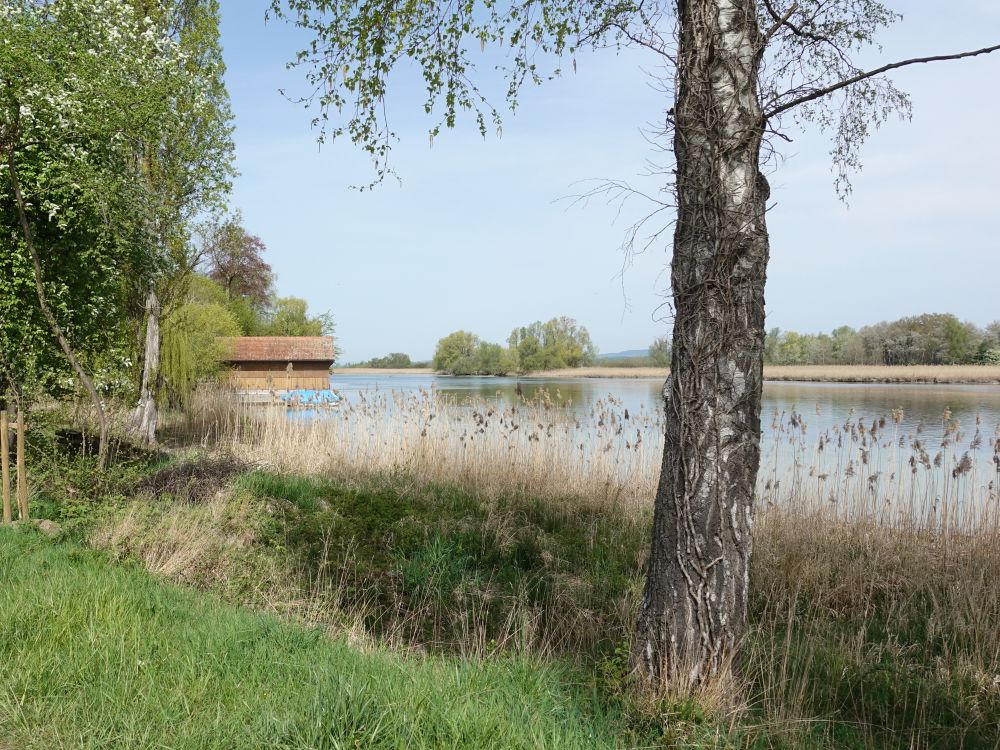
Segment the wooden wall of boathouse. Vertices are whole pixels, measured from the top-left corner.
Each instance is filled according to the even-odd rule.
[[[230,368],[229,382],[238,390],[271,390],[280,391],[298,389],[322,390],[330,388],[329,375],[334,361],[335,351],[332,337],[238,337],[219,339],[227,351],[226,361]]]

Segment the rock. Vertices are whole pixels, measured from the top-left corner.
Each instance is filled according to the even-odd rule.
[[[35,522],[41,532],[50,538],[58,536],[61,532],[61,527],[58,523],[45,519],[40,519]]]

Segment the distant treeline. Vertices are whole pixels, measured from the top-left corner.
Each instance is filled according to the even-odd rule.
[[[1000,319],[982,328],[949,314],[926,314],[865,326],[858,330],[844,325],[828,333],[805,334],[773,328],[766,334],[764,360],[769,365],[887,365],[1000,364]],[[393,353],[354,366],[398,369],[433,366],[435,370],[452,374],[498,375],[598,365],[604,367],[668,367],[672,357],[669,337],[658,337],[649,347],[647,356],[601,358],[598,354],[585,327],[567,316],[514,329],[504,346],[486,341],[467,331],[457,331],[439,340],[433,362],[412,362],[407,354]]]
[[[844,325],[829,333],[805,334],[773,328],[767,333],[765,341],[765,363],[779,365],[809,364],[824,365],[931,365],[954,364],[1000,364],[1000,321],[996,321],[981,329],[973,323],[961,321],[953,314],[924,314],[862,327],[859,331]]]
[[[365,361],[349,365],[349,367],[363,367],[381,369],[400,369],[423,368],[429,368],[432,364],[428,361],[415,361],[411,360],[410,356],[404,353],[395,352],[382,357],[378,357]]]

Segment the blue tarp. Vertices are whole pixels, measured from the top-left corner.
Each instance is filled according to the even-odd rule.
[[[341,399],[339,395],[328,389],[322,390],[298,389],[281,394],[279,398],[282,402],[291,405],[331,405],[339,403]]]

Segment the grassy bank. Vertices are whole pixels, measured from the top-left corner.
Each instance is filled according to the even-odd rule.
[[[164,584],[134,566],[111,566],[103,555],[71,545],[54,545],[36,534],[0,529],[0,740],[3,748],[398,748],[421,747],[476,748],[591,748],[616,746],[628,733],[617,717],[607,712],[561,667],[516,657],[479,660],[395,654],[377,649],[361,651],[322,633],[222,604],[213,598]]]
[[[246,746],[349,747],[356,736],[364,747],[491,747],[511,747],[996,748],[1000,742],[1000,538],[995,527],[937,529],[919,523],[879,526],[872,517],[847,523],[802,509],[762,508],[756,532],[749,628],[744,645],[739,692],[722,704],[644,704],[630,697],[626,658],[648,541],[649,505],[613,504],[570,494],[554,495],[433,481],[405,472],[312,476],[264,470],[228,457],[189,453],[119,466],[97,483],[84,460],[71,460],[34,483],[37,511],[61,522],[67,534],[105,551],[106,556],[8,531],[0,540],[0,611],[18,613],[0,623],[0,675],[16,688],[0,697],[0,728],[42,746],[119,746],[207,746],[229,731]],[[189,729],[174,725],[195,709],[201,718]],[[166,580],[209,598],[164,585]]]
[[[14,747],[222,746],[335,747],[494,747],[1000,748],[1000,505],[995,468],[964,459],[971,446],[1000,436],[989,425],[961,426],[943,417],[940,453],[929,456],[929,431],[904,434],[895,417],[856,416],[819,438],[810,438],[798,414],[785,415],[762,468],[747,628],[736,690],[679,704],[641,700],[630,688],[627,657],[645,565],[659,429],[655,416],[599,401],[588,418],[552,408],[558,392],[506,409],[484,401],[457,408],[433,394],[371,394],[324,419],[302,421],[212,398],[198,400],[194,415],[168,424],[164,453],[122,452],[107,474],[57,440],[41,412],[29,437],[32,503],[36,515],[58,521],[68,542],[58,545],[19,531],[0,538],[0,678],[15,688],[0,694],[0,737],[15,737]],[[787,473],[770,455],[793,454]],[[190,733],[175,724],[196,709]]]

